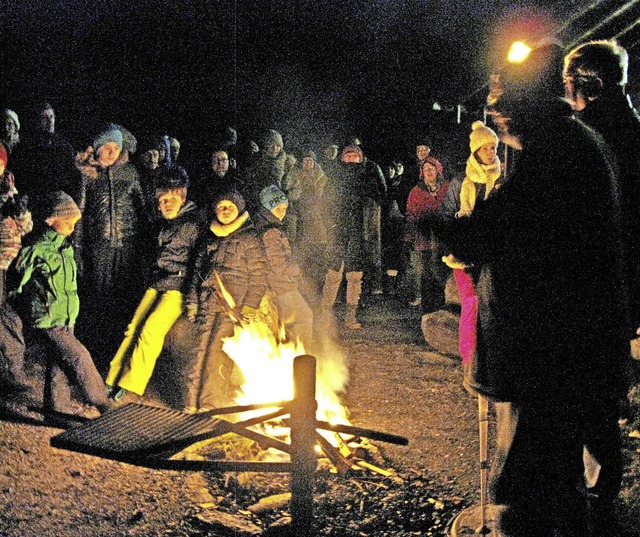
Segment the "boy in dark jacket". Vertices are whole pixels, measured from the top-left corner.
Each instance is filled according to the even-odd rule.
[[[77,387],[82,398],[102,412],[110,407],[105,385],[86,348],[74,335],[74,325],[80,308],[77,290],[77,272],[73,248],[69,238],[81,216],[80,210],[72,198],[62,191],[56,191],[49,199],[46,206],[50,207],[45,222],[46,226],[23,246],[11,274],[8,297],[16,305],[25,325],[33,330],[36,337],[43,339],[49,349],[45,378],[44,411],[86,417],[91,415],[87,410],[74,404],[71,395],[72,384]]]
[[[234,190],[220,195],[214,202],[215,215],[205,236],[198,247],[194,272],[187,296],[187,313],[190,320],[198,321],[199,341],[196,358],[188,371],[187,384],[187,411],[203,410],[222,407],[231,402],[230,385],[240,383],[232,381],[234,363],[222,349],[223,339],[234,334],[234,322],[247,321],[255,317],[266,289],[266,264],[256,231],[246,211],[244,198]]]
[[[261,208],[257,219],[256,226],[261,234],[261,238],[267,263],[267,280],[269,289],[273,292],[280,320],[284,323],[286,336],[292,340],[298,339],[308,349],[313,336],[313,313],[300,292],[301,272],[300,266],[294,262],[291,248],[287,237],[282,229],[282,222],[286,214],[288,206],[287,196],[275,185],[265,187],[260,194]]]
[[[166,335],[182,313],[184,287],[199,229],[198,214],[195,203],[186,201],[187,183],[178,172],[168,173],[155,189],[159,213],[163,216],[157,240],[157,257],[150,276],[151,281],[128,327],[125,337],[111,362],[106,381],[112,398],[122,403],[136,401],[145,391],[163,347]]]

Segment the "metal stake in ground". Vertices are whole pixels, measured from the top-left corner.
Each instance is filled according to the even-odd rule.
[[[315,452],[316,434],[316,417],[317,403],[315,398],[316,390],[316,359],[308,354],[294,358],[293,369],[294,395],[291,407],[291,477],[291,509],[293,533],[296,537],[314,537],[313,496],[313,491],[317,461]]]
[[[487,476],[489,467],[488,458],[488,399],[480,394],[478,400],[479,449],[480,477],[480,504],[467,508],[460,513],[451,521],[447,530],[447,536],[452,537],[474,536],[495,537],[495,522],[494,518],[495,510],[487,501]]]

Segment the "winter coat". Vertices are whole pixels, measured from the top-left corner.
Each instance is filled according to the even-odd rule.
[[[184,287],[190,267],[194,248],[199,235],[200,225],[199,215],[195,204],[189,201],[184,206],[176,218],[170,220],[162,219],[157,240],[157,253],[156,263],[152,269],[149,286],[161,292],[172,290],[184,291]]]
[[[246,192],[245,186],[238,178],[235,170],[229,169],[223,178],[219,177],[209,169],[198,178],[193,187],[189,187],[187,197],[196,203],[204,219],[209,223],[215,216],[215,209],[212,205],[218,196],[234,190],[245,196]]]
[[[336,170],[337,176],[327,183],[326,189],[327,199],[327,206],[330,212],[331,227],[329,231],[332,242],[332,268],[338,270],[342,261],[353,271],[361,270],[368,265],[375,265],[376,257],[379,253],[380,227],[380,216],[379,205],[385,195],[385,184],[381,169],[377,168],[380,173],[371,174],[371,169],[363,163],[341,163]],[[378,211],[373,210],[377,207]]]
[[[145,219],[144,201],[137,171],[133,165],[128,162],[122,165],[113,166],[107,169],[99,169],[97,179],[92,179],[85,176],[81,208],[83,214],[82,227],[82,240],[84,248],[91,248],[92,242],[107,242],[113,247],[119,247],[126,241],[135,240],[139,235],[146,224]]]
[[[411,244],[414,249],[418,251],[433,250],[437,249],[438,244],[433,230],[435,223],[440,217],[439,211],[447,194],[450,184],[448,181],[442,182],[435,197],[431,195],[423,181],[412,189],[407,200],[406,219],[405,241]]]
[[[462,182],[460,194],[460,209],[456,216],[459,217],[469,216],[473,211],[477,199],[484,200],[493,192],[494,188],[499,188],[498,182],[501,176],[501,165],[500,161],[497,157],[494,163],[490,166],[484,165],[479,163],[473,154],[467,159],[466,176]]]
[[[198,311],[200,316],[227,311],[234,309],[238,313],[244,305],[257,309],[267,288],[266,275],[266,263],[256,231],[246,212],[227,226],[213,226],[216,230],[221,227],[231,232],[226,235],[219,235],[209,230],[197,248],[194,273],[189,285],[187,295],[187,304],[198,304]],[[220,279],[225,290],[231,295],[234,303],[232,307],[222,295],[220,287],[216,279],[216,273]]]
[[[277,297],[291,291],[298,290],[300,282],[301,271],[299,265],[295,263],[289,241],[282,229],[282,223],[269,211],[263,208],[256,219],[256,227],[261,239],[264,253],[267,263],[267,284]]]
[[[298,241],[301,246],[311,243],[327,243],[327,235],[326,220],[329,212],[325,202],[324,192],[328,179],[320,165],[316,163],[313,169],[308,172],[299,167],[295,168],[293,172],[300,186],[300,194],[298,202]]]
[[[558,103],[539,109],[534,122],[523,136],[523,149],[518,156],[515,169],[508,181],[497,193],[475,209],[472,216],[455,220],[450,242],[453,254],[462,261],[482,266],[478,285],[478,338],[475,356],[464,378],[468,388],[497,399],[522,402],[529,400],[579,397],[624,396],[626,388],[622,364],[629,353],[624,289],[620,269],[621,255],[618,200],[616,185],[601,142],[582,123],[569,117],[571,111],[566,103]]]
[[[640,242],[638,238],[640,234],[640,119],[625,97],[621,94],[614,98],[609,99],[602,97],[590,102],[578,117],[602,136],[613,154],[617,170],[622,212],[623,243],[625,248],[625,274],[630,293],[629,297],[630,315],[632,324],[630,338],[635,338],[635,331],[640,325]]]
[[[73,249],[70,240],[47,226],[41,233],[31,239],[21,250],[9,277],[9,299],[14,302],[24,321],[35,328],[49,328],[74,325],[79,311],[79,302],[77,290],[77,273]]]
[[[241,178],[246,185],[247,202],[250,208],[255,211],[259,210],[260,205],[259,198],[260,193],[265,187],[273,184],[281,188],[285,174],[285,165],[287,157],[287,153],[282,149],[274,159],[262,152],[255,162],[249,167],[244,170],[244,174]]]

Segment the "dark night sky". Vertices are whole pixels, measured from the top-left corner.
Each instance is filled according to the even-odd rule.
[[[114,120],[138,132],[142,130],[166,131],[184,140],[201,140],[217,125],[230,124],[253,137],[264,128],[275,127],[285,134],[285,144],[338,137],[357,132],[368,146],[381,155],[390,140],[410,144],[414,132],[438,130],[437,124],[455,122],[454,112],[432,113],[433,101],[452,107],[483,84],[493,64],[506,53],[507,44],[518,38],[538,38],[560,28],[565,45],[626,3],[617,1],[438,0],[109,0],[5,0],[8,5],[0,20],[1,101],[23,116],[32,100],[51,100],[58,113],[59,127],[81,144],[82,134],[107,120]],[[611,37],[640,17],[640,9],[633,7],[589,37]],[[621,36],[622,45],[633,46],[640,35],[637,28]],[[596,3],[595,9],[571,22],[571,16]],[[471,112],[479,111],[479,100],[467,103]]]

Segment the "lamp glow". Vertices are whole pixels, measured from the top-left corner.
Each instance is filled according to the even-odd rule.
[[[511,46],[507,57],[509,62],[514,63],[520,63],[525,60],[532,50],[532,48],[520,41],[515,41]]]

